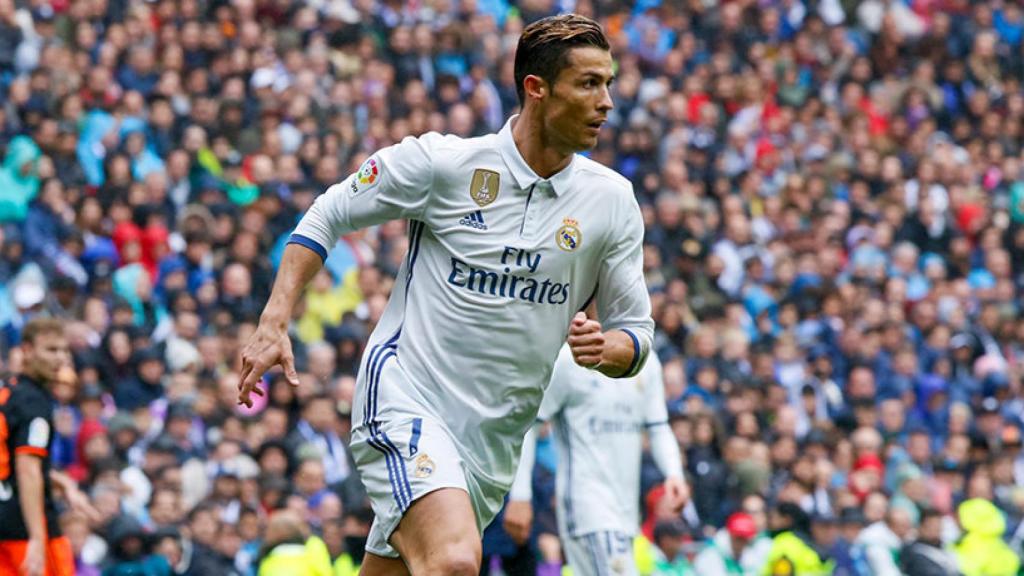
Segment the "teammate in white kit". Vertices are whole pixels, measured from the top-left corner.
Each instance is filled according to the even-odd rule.
[[[559,356],[538,415],[539,420],[552,422],[558,454],[556,478],[557,519],[564,555],[575,576],[636,575],[636,566],[633,556],[633,538],[639,527],[640,478],[643,432],[647,431],[653,456],[665,479],[666,496],[672,505],[681,508],[690,492],[684,479],[678,444],[668,424],[661,363],[652,354],[642,371],[630,380],[612,379],[575,363],[567,346]],[[526,439],[519,468],[505,512],[504,524],[509,534],[529,532],[531,517],[531,480],[534,461],[535,430],[531,430]]]
[[[353,416],[352,451],[375,513],[362,574],[478,575],[481,559],[480,534],[499,509],[515,475],[524,435],[534,420],[560,346],[568,340],[576,361],[613,377],[629,377],[641,370],[651,344],[653,325],[642,269],[643,222],[630,183],[612,170],[574,153],[594,147],[602,124],[613,106],[608,90],[614,71],[608,43],[598,24],[587,18],[570,15],[547,18],[527,27],[519,41],[514,70],[523,110],[498,133],[470,140],[430,133],[375,152],[355,173],[320,196],[295,229],[258,328],[243,349],[239,401],[248,405],[264,372],[278,363],[291,383],[298,383],[287,326],[293,307],[341,234],[398,218],[409,219],[410,247],[385,311],[371,337],[360,370]],[[604,326],[580,312],[593,299]]]

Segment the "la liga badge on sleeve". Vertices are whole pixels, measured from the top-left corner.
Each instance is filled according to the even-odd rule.
[[[352,177],[351,190],[352,195],[356,195],[366,191],[377,185],[381,179],[380,161],[375,157],[371,155],[360,167],[356,174]]]

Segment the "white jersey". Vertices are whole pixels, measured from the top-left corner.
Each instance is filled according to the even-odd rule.
[[[664,475],[682,477],[681,461],[678,447],[668,425],[661,363],[653,353],[638,376],[627,379],[611,379],[597,371],[578,366],[567,345],[557,360],[538,417],[551,422],[558,453],[556,488],[559,526],[564,536],[580,537],[590,533],[611,531],[629,535],[635,535],[639,526],[640,474],[644,430],[649,431],[655,460]],[[512,499],[525,499],[520,492],[521,485],[530,476],[520,471]],[[524,470],[532,465],[532,451],[528,450],[523,463]]]
[[[470,471],[497,486],[510,487],[526,429],[533,423],[554,362],[574,314],[595,299],[604,330],[623,329],[634,342],[633,374],[643,366],[654,331],[642,268],[643,221],[629,182],[612,170],[577,154],[564,170],[546,180],[536,176],[519,153],[511,135],[512,118],[499,133],[469,140],[429,133],[379,151],[364,162],[359,171],[321,195],[300,222],[291,240],[324,255],[343,233],[401,217],[410,220],[410,246],[384,314],[370,338],[359,375],[353,415],[355,430],[399,416],[424,415],[446,425]]]

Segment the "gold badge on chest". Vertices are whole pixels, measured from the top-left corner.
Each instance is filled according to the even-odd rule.
[[[497,198],[500,187],[500,176],[498,172],[486,169],[476,169],[473,174],[470,189],[470,196],[478,206],[483,207],[489,205]]]

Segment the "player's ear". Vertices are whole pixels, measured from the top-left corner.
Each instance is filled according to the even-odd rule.
[[[539,76],[535,75],[528,75],[523,79],[524,91],[527,100],[542,100],[549,92],[550,88],[547,82]]]

